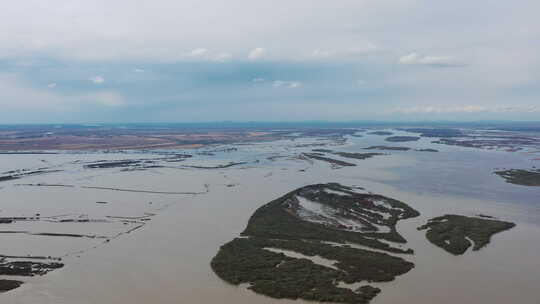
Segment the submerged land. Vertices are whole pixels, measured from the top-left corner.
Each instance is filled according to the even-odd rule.
[[[520,230],[529,227],[513,215],[519,204],[536,203],[538,195],[536,186],[540,172],[535,166],[540,157],[539,133],[533,128],[508,129],[503,126],[462,126],[333,125],[224,124],[220,127],[163,125],[30,126],[0,127],[0,238],[3,244],[0,254],[0,300],[40,303],[40,295],[49,294],[70,303],[83,298],[69,298],[62,290],[83,281],[74,294],[89,293],[107,303],[111,298],[104,290],[128,303],[145,303],[166,297],[172,302],[208,283],[215,297],[196,292],[194,301],[216,302],[224,297],[229,302],[269,303],[273,298],[345,303],[367,303],[376,297],[380,303],[394,303],[391,295],[410,291],[411,285],[422,290],[410,295],[419,304],[431,303],[432,298],[423,294],[435,280],[425,269],[437,271],[442,281],[461,276],[465,272],[452,268],[453,258],[446,254],[432,262],[428,254],[434,245],[454,255],[480,250],[471,261],[479,263],[484,255],[507,267],[507,261],[489,255],[507,245],[510,237],[502,233],[487,247],[494,235],[518,225]],[[163,286],[184,279],[184,284],[166,292],[156,289],[151,298],[130,297],[130,292],[96,287],[90,280],[114,278],[115,284],[144,287],[145,293],[155,290],[144,282],[146,275],[163,278]],[[138,276],[126,278],[101,260],[86,260],[109,256],[110,251]],[[127,254],[126,243],[138,248],[137,259]],[[470,198],[481,200],[486,204],[476,208],[474,202],[460,203]],[[508,249],[530,246],[515,239]],[[425,222],[427,242],[416,228]],[[453,292],[471,301],[457,286]],[[497,209],[505,200],[517,204]],[[509,278],[513,282],[529,286],[520,278]],[[429,219],[424,214],[451,214]],[[89,279],[78,276],[83,272],[94,273]],[[535,211],[528,210],[526,216],[534,219]],[[94,265],[81,271],[80,265]],[[138,241],[153,245],[140,247]],[[183,273],[197,274],[188,279]],[[395,146],[388,142],[405,142]]]
[[[537,123],[455,123],[441,124],[437,127],[421,124],[406,126],[394,123],[363,123],[359,122],[343,123],[316,122],[310,123],[232,123],[156,124],[119,124],[57,125],[0,125],[0,152],[9,153],[16,151],[24,151],[28,153],[49,153],[54,150],[75,151],[90,150],[182,149],[202,147],[215,144],[237,144],[316,136],[341,138],[345,135],[357,138],[368,135],[390,136],[385,139],[390,142],[415,142],[427,137],[437,144],[487,149],[521,150],[525,148],[539,147],[540,129]],[[406,132],[406,134],[393,134],[397,132]]]

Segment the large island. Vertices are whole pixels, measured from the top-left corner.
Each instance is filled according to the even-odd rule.
[[[349,187],[334,183],[310,185],[297,189],[259,208],[251,217],[246,228],[240,237],[222,246],[211,262],[212,268],[220,278],[234,285],[248,283],[251,290],[271,297],[345,303],[367,303],[379,293],[380,289],[367,284],[371,282],[388,282],[412,269],[414,264],[390,253],[413,254],[411,249],[405,250],[388,244],[407,242],[396,230],[396,224],[399,220],[419,216],[418,212],[402,202],[376,194],[371,194],[361,188]]]

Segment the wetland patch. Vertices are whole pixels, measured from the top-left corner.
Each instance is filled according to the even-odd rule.
[[[364,149],[371,150],[381,150],[398,151],[408,151],[412,149],[408,147],[393,146],[389,146],[379,145],[377,146],[371,146]]]
[[[23,284],[23,282],[15,280],[12,280],[0,279],[0,293],[6,292],[10,290],[15,289],[19,287]]]
[[[524,170],[526,169],[511,169],[509,170],[496,171],[495,174],[505,179],[508,183],[526,186],[540,186],[540,170],[538,169]]]
[[[348,187],[335,183],[310,185],[297,189],[257,209],[250,219],[246,228],[239,237],[221,247],[211,262],[211,267],[220,278],[234,285],[247,283],[254,292],[277,298],[302,299],[316,301],[346,303],[367,303],[380,292],[379,288],[368,285],[369,282],[388,282],[412,269],[414,264],[400,257],[393,256],[387,253],[412,253],[411,249],[405,250],[389,245],[386,241],[405,244],[406,240],[396,231],[396,224],[399,220],[419,216],[418,212],[402,202],[376,194],[372,194],[361,188]],[[307,257],[319,257],[333,262],[332,266],[321,264],[315,259],[291,257],[275,249],[298,253]],[[344,244],[348,242],[380,250],[381,251],[353,248]],[[342,283],[350,284],[364,282],[367,284],[355,289],[342,287]]]
[[[393,136],[385,139],[385,141],[392,142],[406,142],[417,141],[421,138],[420,137],[412,136]]]
[[[487,219],[487,215],[482,215],[483,218],[470,217],[459,215],[446,215],[430,219],[425,225],[419,227],[418,230],[427,230],[426,235],[427,239],[436,246],[440,247],[450,253],[456,255],[460,255],[465,253],[469,247],[473,246],[472,250],[477,251],[486,246],[490,243],[492,235],[512,228],[516,225],[514,223],[491,219]]]
[[[327,157],[323,156],[325,154],[319,153],[302,153],[302,156],[312,159],[317,159],[315,160],[323,161],[328,163],[333,167],[331,168],[336,168],[352,166],[356,166],[356,164],[351,163],[340,160]]]

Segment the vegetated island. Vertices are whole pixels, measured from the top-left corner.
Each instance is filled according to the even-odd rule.
[[[30,276],[40,275],[44,275],[53,270],[64,267],[62,263],[53,261],[47,262],[41,262],[26,260],[22,261],[16,259],[14,260],[9,260],[5,257],[0,259],[0,275]]]
[[[222,169],[229,168],[235,166],[247,164],[249,162],[230,162],[226,164],[222,164],[214,166],[203,166],[189,165],[183,166],[187,168],[202,169]]]
[[[462,131],[458,129],[444,128],[407,128],[403,129],[399,129],[401,130],[413,133],[420,133],[420,136],[425,137],[438,137],[442,138],[455,137],[459,137],[464,136],[464,135]]]
[[[347,158],[364,160],[365,159],[371,158],[375,156],[382,155],[386,155],[383,153],[364,153],[346,152],[334,152],[333,154],[343,157]]]
[[[394,136],[390,137],[388,137],[384,140],[386,141],[391,142],[406,142],[417,141],[421,138],[420,137],[412,136]]]
[[[20,287],[23,283],[23,282],[15,280],[12,280],[0,279],[0,293],[6,292],[13,289]]]
[[[333,168],[337,168],[347,166],[356,166],[356,164],[351,163],[340,160],[330,158],[323,156],[325,154],[319,153],[302,153],[302,156],[312,159],[314,159],[326,162],[332,165]]]
[[[371,146],[367,148],[363,148],[369,150],[382,150],[399,151],[408,151],[412,149],[408,147],[390,146],[386,146],[380,145],[378,146]]]
[[[372,135],[389,136],[394,134],[392,132],[384,131],[376,131],[372,132],[366,133]]]
[[[340,152],[327,149],[314,149],[311,151],[318,152],[328,153],[340,156],[346,158],[357,159],[362,160],[370,158],[375,156],[382,155],[386,155],[383,153],[367,153],[347,152]]]
[[[0,176],[0,182],[5,181],[15,180],[23,177],[42,174],[58,172],[62,170],[49,170],[46,168],[36,170],[32,171],[26,169],[14,170],[6,172],[0,173],[3,176]]]
[[[477,251],[489,244],[492,235],[512,228],[516,225],[514,223],[491,219],[473,217],[469,217],[460,215],[446,215],[430,219],[425,225],[419,227],[418,230],[423,230],[427,229],[426,236],[429,241],[435,245],[442,248],[448,252],[455,255],[462,255],[469,247],[473,245],[473,250]]]
[[[438,140],[431,142],[437,144],[442,144],[454,146],[458,146],[471,148],[490,149],[503,149],[509,152],[519,151],[525,147],[532,147],[534,148],[538,146],[538,138],[527,136],[519,136],[519,134],[514,134],[510,133],[508,134],[484,134],[468,135],[461,138],[441,138]]]
[[[8,256],[0,255],[0,276],[21,276],[25,277],[34,276],[42,276],[53,270],[61,268],[65,265],[57,261],[58,259],[40,256],[36,257],[28,256],[30,257]],[[22,281],[5,279],[0,279],[0,293],[6,292],[20,287],[23,283]],[[35,260],[43,260],[42,262]],[[31,259],[33,260],[26,260]]]
[[[396,276],[406,273],[414,267],[413,263],[380,251],[399,253],[412,253],[411,249],[405,250],[391,246],[383,240],[401,243],[407,242],[396,230],[396,224],[399,220],[419,216],[418,212],[402,202],[379,195],[369,193],[363,189],[344,186],[336,183],[310,185],[294,190],[256,210],[249,220],[247,227],[239,237],[222,246],[211,262],[211,267],[220,278],[234,285],[245,283],[255,292],[272,297],[342,303],[367,303],[379,293],[380,289],[367,284],[355,289],[350,284],[361,282],[381,282],[392,281]],[[379,249],[379,251],[355,248],[353,244]],[[327,260],[327,264],[316,262],[315,258]]]
[[[417,149],[414,151],[423,152],[439,152],[439,150],[430,148],[425,148],[423,149]]]
[[[527,170],[523,169],[512,169],[508,170],[497,171],[494,173],[505,179],[509,183],[520,185],[529,186],[540,186],[540,170],[538,169]]]

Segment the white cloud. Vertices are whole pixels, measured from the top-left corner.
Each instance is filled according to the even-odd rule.
[[[332,56],[335,52],[330,50],[320,49],[316,49],[311,53],[312,57],[319,58],[327,58]]]
[[[371,42],[368,42],[361,46],[352,47],[345,50],[345,53],[348,54],[352,55],[365,54],[379,49],[378,46]]]
[[[105,81],[104,77],[97,75],[98,76],[94,76],[90,78],[88,79],[95,84],[101,84],[105,82]]]
[[[356,81],[357,85],[362,86],[366,85],[367,83],[365,80],[359,79]]]
[[[232,55],[229,53],[223,52],[213,56],[211,59],[212,61],[219,62],[226,62],[232,59]]]
[[[232,58],[231,54],[227,52],[223,52],[215,53],[205,48],[196,48],[183,55],[182,57],[185,58],[193,60],[201,61],[205,61],[224,62],[228,61]]]
[[[51,88],[51,89],[56,87],[57,85],[57,83],[50,83],[46,86],[49,88]]]
[[[276,80],[272,82],[273,87],[280,88],[298,88],[302,86],[302,83],[298,81],[290,81]]]
[[[197,48],[192,50],[186,55],[189,57],[201,58],[206,57],[209,52],[207,49],[203,48]]]
[[[398,107],[391,112],[406,114],[426,114],[467,113],[478,113],[482,112],[497,113],[533,113],[540,112],[540,106],[531,105],[521,106],[494,106],[472,105],[456,105],[452,106],[448,105],[424,105],[422,106]]]
[[[311,56],[316,59],[333,58],[349,58],[364,55],[370,53],[379,49],[375,44],[370,42],[365,42],[367,43],[362,44],[352,47],[340,49],[325,49],[319,48],[312,51]]]
[[[140,5],[134,7],[130,0],[108,1],[104,0],[84,1],[56,0],[54,5],[46,6],[40,5],[38,10],[29,9],[36,0],[30,0],[3,5],[0,15],[4,27],[11,30],[0,32],[0,56],[16,56],[36,53],[49,54],[53,57],[97,60],[132,59],[170,61],[187,60],[185,52],[199,46],[230,52],[236,57],[246,53],[246,46],[257,46],[264,40],[278,41],[282,58],[292,58],[298,53],[313,49],[322,41],[330,41],[341,46],[342,42],[358,36],[354,31],[371,20],[381,23],[377,18],[364,18],[375,15],[383,17],[388,9],[393,10],[402,4],[365,3],[371,1],[345,0],[340,3],[327,1],[297,0],[292,3],[285,1],[252,1],[242,0],[225,3],[219,0],[198,1],[194,0],[159,0],[159,5],[152,5],[151,1],[141,1]],[[262,48],[258,47],[254,59],[258,59]],[[378,10],[382,14],[372,14]],[[252,12],[265,12],[258,15]]]
[[[289,84],[289,88],[296,88],[301,86],[302,84],[299,82],[290,82]]]
[[[399,58],[399,63],[409,65],[425,65],[443,67],[456,67],[465,66],[466,64],[457,60],[456,58],[449,56],[423,56],[413,52],[407,55],[405,55]]]
[[[142,73],[146,71],[143,69],[138,68],[134,68],[132,71],[135,73]]]
[[[198,61],[248,60],[249,53],[257,47],[267,48],[264,58],[275,60],[279,65],[253,65],[251,72],[238,65],[223,64],[221,75],[227,73],[237,80],[251,74],[244,82],[261,75],[268,79],[258,87],[272,88],[274,79],[305,79],[304,73],[320,74],[298,90],[314,90],[308,95],[334,100],[363,99],[362,110],[387,110],[399,98],[401,105],[412,106],[433,103],[435,108],[415,111],[448,111],[451,103],[488,105],[492,101],[502,105],[509,100],[516,105],[527,105],[539,100],[540,45],[533,38],[540,35],[539,1],[525,1],[517,5],[512,2],[499,1],[496,5],[487,5],[482,1],[447,1],[443,2],[404,0],[381,1],[353,0],[332,1],[316,0],[275,1],[159,0],[157,6],[148,0],[137,1],[138,5],[132,5],[133,0],[54,1],[55,5],[45,5],[39,0],[5,1],[0,14],[4,31],[0,30],[0,60],[4,63],[13,64],[25,87],[35,87],[24,97],[40,100],[37,96],[43,92],[52,102],[69,94],[89,94],[84,86],[67,89],[71,83],[65,79],[81,79],[98,90],[113,81],[120,83],[127,96],[135,96],[128,102],[148,102],[148,108],[168,105],[171,96],[184,93],[184,86],[170,86],[165,93],[159,79],[170,80],[166,72],[152,69],[151,75],[129,73],[135,67],[151,68],[155,64]],[[235,89],[236,82],[210,77],[215,82],[223,81],[218,90],[189,90],[192,95],[223,95]],[[186,72],[186,87],[196,83],[215,71]],[[46,68],[52,75],[33,74],[42,66],[58,64],[69,67],[61,76],[56,68]],[[145,94],[154,95],[151,102],[128,87],[139,85],[143,80],[149,89]],[[98,74],[105,77],[103,84],[93,85],[87,78]],[[286,84],[278,81],[274,93],[302,84]],[[356,78],[366,78],[370,92],[363,92]],[[334,86],[359,88],[351,91],[335,92]],[[465,65],[469,67],[441,70],[427,67],[447,67]],[[115,72],[111,66],[119,62],[123,73]],[[259,95],[243,96],[246,100],[267,97]],[[58,82],[56,89],[47,88],[47,82]],[[459,10],[459,23],[449,12]],[[205,98],[204,106],[210,106],[215,98]],[[21,99],[12,94],[11,102],[15,105]],[[354,109],[353,105],[342,107],[345,112]],[[76,108],[78,102],[61,104]],[[107,66],[107,70],[87,68]],[[483,109],[472,107],[467,111],[479,111]]]
[[[41,1],[7,1],[0,12],[3,27],[11,30],[0,32],[0,56],[16,56],[25,57],[34,54],[48,54],[56,58],[96,59],[105,60],[123,59],[161,60],[165,61],[186,60],[184,52],[198,46],[204,46],[210,49],[225,50],[236,56],[246,53],[246,47],[260,45],[262,41],[276,41],[272,48],[272,56],[284,58],[294,58],[319,47],[324,49],[318,53],[324,57],[327,51],[345,50],[340,52],[362,53],[375,47],[365,42],[358,47],[351,45],[360,39],[376,39],[395,50],[402,50],[407,48],[426,49],[435,45],[442,49],[467,49],[473,54],[475,46],[494,48],[498,47],[516,50],[531,48],[533,56],[538,53],[538,45],[531,42],[531,37],[536,37],[540,28],[536,13],[540,5],[532,0],[517,6],[509,2],[487,7],[483,2],[469,3],[463,0],[441,3],[405,0],[383,1],[352,0],[330,1],[297,0],[293,1],[234,1],[160,0],[158,5],[151,5],[151,1],[141,1],[140,5],[132,5],[130,0],[108,1],[104,0],[84,1],[56,0],[54,5],[38,5],[39,9],[28,9]],[[461,8],[465,2],[468,9],[460,11],[459,23],[449,12]],[[505,22],[500,22],[501,16],[505,16]],[[429,28],[424,22],[429,19]],[[482,18],[477,17],[481,10]],[[265,12],[258,15],[252,12]],[[513,13],[508,16],[509,8]]]
[[[253,60],[257,60],[263,58],[266,54],[266,50],[263,48],[256,48],[252,50],[251,50],[248,55],[248,59]]]
[[[253,78],[252,81],[254,83],[260,83],[265,81],[265,80],[264,78],[256,77],[258,78]]]

